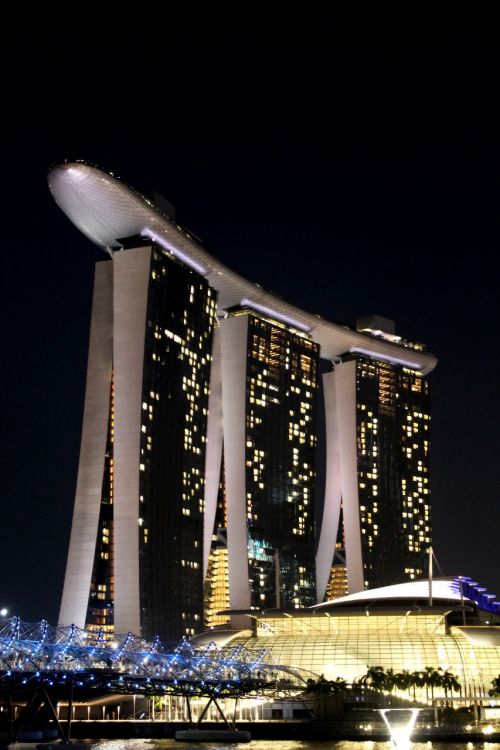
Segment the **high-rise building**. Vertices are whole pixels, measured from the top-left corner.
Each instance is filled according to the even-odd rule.
[[[349,591],[388,585],[397,581],[418,579],[423,574],[424,554],[431,544],[429,458],[430,436],[429,390],[427,380],[417,371],[399,364],[358,353],[345,355],[324,378],[327,398],[336,400],[330,416],[330,429],[340,436],[341,447],[337,461],[331,463],[332,482],[336,487],[336,504],[342,502],[343,512],[340,517],[338,535],[350,553],[350,566],[346,573],[346,584]],[[393,322],[374,316],[358,322],[358,328],[396,341]],[[341,580],[342,561],[338,554],[330,576],[330,589],[334,580]],[[423,345],[405,342],[408,347],[423,351]],[[337,586],[336,595],[347,593]]]
[[[315,418],[319,355],[319,347],[308,334],[248,308],[238,307],[230,310],[219,327],[220,348],[214,350],[214,357],[220,356],[222,415],[218,438],[224,444],[225,493],[227,513],[230,607],[240,609],[279,607],[296,608],[315,603],[315,536],[314,513],[315,463]]]
[[[113,259],[97,264],[84,422],[74,519],[61,612],[63,621],[82,622],[84,606],[86,625],[97,628],[135,631],[150,635],[160,632],[165,639],[179,638],[179,633],[191,634],[200,629],[202,592],[205,447],[212,337],[215,314],[215,294],[205,280],[150,241],[144,246],[135,237],[130,248],[114,254]],[[84,598],[91,563],[92,571],[87,603]]]
[[[330,595],[356,591],[401,576],[409,578],[419,575],[419,555],[430,539],[428,491],[428,415],[426,374],[437,364],[433,356],[369,322],[358,330],[308,314],[230,271],[166,213],[110,175],[83,163],[66,163],[51,170],[48,181],[55,200],[83,233],[110,256],[96,265],[83,429],[75,506],[60,622],[172,639],[229,621],[228,609],[235,625],[240,612],[277,607],[300,608]],[[315,526],[316,478],[325,468],[317,465],[316,414],[324,409],[326,419],[326,492],[319,531]],[[323,376],[325,404],[319,402],[319,358],[330,361],[333,369]]]

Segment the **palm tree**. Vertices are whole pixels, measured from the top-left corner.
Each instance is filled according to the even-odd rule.
[[[386,674],[382,666],[373,666],[367,668],[367,673],[360,678],[359,683],[378,691],[383,691],[386,686]]]
[[[384,689],[391,693],[393,689],[397,684],[397,679],[398,675],[394,672],[392,668],[386,669]]]
[[[413,700],[416,701],[416,687],[422,688],[425,684],[425,680],[423,672],[416,670],[411,675],[411,682],[413,689]]]
[[[319,695],[324,695],[330,693],[330,681],[325,678],[324,674],[321,674],[316,683],[316,688],[315,692]]]
[[[308,693],[314,693],[315,691],[316,684],[316,680],[309,678],[306,684],[306,688],[305,692]]]
[[[325,717],[332,709],[326,698],[334,694],[343,695],[348,692],[349,686],[344,678],[338,677],[334,680],[327,680],[323,674],[317,679],[308,678],[305,693],[315,695],[313,715],[316,719],[321,716]]]
[[[423,670],[424,683],[426,687],[427,697],[428,700],[428,687],[432,688],[431,689],[431,699],[434,700],[434,688],[442,686],[443,684],[442,674],[441,673],[442,669],[428,666]]]
[[[306,687],[306,693],[318,695],[328,695],[333,693],[346,692],[348,689],[348,684],[345,679],[338,677],[334,680],[327,680],[323,674],[316,680],[310,678],[307,680]]]
[[[441,683],[444,688],[445,692],[445,697],[448,698],[448,690],[453,691],[461,691],[461,686],[458,681],[457,676],[448,670],[445,670],[441,677],[442,681]]]
[[[409,690],[412,685],[412,674],[407,670],[403,670],[402,672],[396,673],[394,677],[395,681],[396,687],[401,690]]]
[[[349,690],[348,684],[346,680],[338,676],[335,681],[329,681],[330,688],[332,692],[345,693]]]
[[[308,678],[306,685],[306,693],[315,694],[320,694],[324,689],[324,684],[327,682],[323,674],[318,679]]]
[[[495,678],[491,681],[492,687],[493,688],[489,690],[489,695],[493,697],[495,697],[500,696],[500,675],[497,675],[499,676]]]

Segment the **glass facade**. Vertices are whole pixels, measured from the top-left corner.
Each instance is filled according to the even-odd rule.
[[[229,626],[230,616],[218,613],[229,609],[230,604],[229,595],[229,578],[227,540],[227,527],[226,504],[224,473],[224,456],[222,456],[222,462],[221,481],[219,485],[214,531],[208,564],[207,573],[204,585],[204,624],[206,628]]]
[[[215,294],[202,277],[173,259],[157,247],[153,247],[145,340],[140,459],[139,545],[141,628],[143,637],[151,637],[157,634],[166,641],[192,635],[203,628],[203,532],[205,451],[212,339],[216,308]]]
[[[106,448],[98,527],[88,604],[85,625],[89,630],[102,631],[104,637],[112,637],[114,630],[113,604],[114,598],[113,563],[113,466],[114,420],[114,389],[112,381],[110,395],[110,407]]]
[[[372,588],[421,577],[425,568],[425,554],[431,544],[429,456],[430,438],[429,390],[427,381],[417,372],[372,359],[356,357],[356,399],[358,483],[361,533],[365,588]]]
[[[424,670],[429,666],[447,669],[457,676],[464,695],[472,695],[489,689],[493,678],[497,676],[500,653],[500,634],[498,628],[485,626],[466,627],[448,626],[446,612],[427,612],[389,610],[385,612],[365,612],[337,614],[331,608],[328,613],[280,617],[260,617],[257,622],[256,635],[251,638],[237,638],[230,645],[241,643],[248,649],[267,650],[270,663],[294,666],[334,680],[339,677],[351,682],[365,675],[368,666],[381,665],[384,670],[391,669],[395,672]],[[417,689],[416,699],[427,700],[426,689]]]
[[[348,586],[346,560],[345,545],[345,538],[343,509],[341,505],[335,553],[329,579],[327,586],[325,600],[330,601],[348,594]]]
[[[315,603],[315,534],[314,511],[315,457],[315,414],[318,383],[319,347],[309,338],[282,325],[247,311],[240,311],[248,316],[246,397],[246,507],[249,573],[252,607],[258,609],[273,607],[296,608]]]

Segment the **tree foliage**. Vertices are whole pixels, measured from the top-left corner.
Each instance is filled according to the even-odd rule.
[[[405,691],[413,690],[413,697],[415,701],[416,688],[426,687],[427,696],[429,696],[429,690],[433,698],[435,688],[443,688],[446,698],[451,691],[459,691],[461,687],[457,677],[451,671],[429,666],[423,669],[412,672],[405,670],[396,673],[392,668],[386,670],[381,666],[369,666],[365,675],[360,678],[359,684],[367,688],[381,692],[392,692],[394,688]]]
[[[327,680],[323,674],[316,680],[311,678],[307,680],[306,693],[316,695],[331,695],[337,693],[345,693],[349,690],[349,686],[345,679],[338,677],[334,680]]]
[[[439,688],[443,689],[446,697],[454,691],[460,691],[461,686],[456,675],[451,672],[440,667],[427,666],[423,669],[411,672],[405,669],[400,672],[396,672],[391,668],[386,669],[382,666],[367,666],[367,672],[357,681],[351,684],[339,677],[334,680],[326,679],[323,673],[318,679],[309,678],[307,682],[306,693],[317,697],[338,694],[345,695],[360,688],[385,693],[390,693],[395,689],[402,691],[413,691],[413,700],[416,700],[416,689],[425,687],[427,696],[434,697],[434,691]],[[500,676],[497,680],[498,684],[495,689],[499,689],[500,695]],[[490,695],[495,694],[490,690]]]
[[[493,697],[500,697],[500,673],[498,676],[491,681],[492,687],[493,688],[489,690],[489,695]]]

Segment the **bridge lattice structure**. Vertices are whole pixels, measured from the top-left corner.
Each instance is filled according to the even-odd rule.
[[[133,634],[115,635],[110,642],[108,633],[82,629],[74,625],[65,627],[51,626],[45,620],[35,623],[27,623],[16,617],[0,620],[0,692],[37,688],[54,689],[70,686],[77,692],[93,692],[152,695],[217,696],[237,697],[248,694],[269,695],[286,692],[296,693],[304,689],[309,673],[291,667],[270,663],[267,649],[259,650],[246,649],[242,644],[219,646],[214,641],[199,646],[185,639],[177,643],[163,644],[158,637],[149,642]]]

